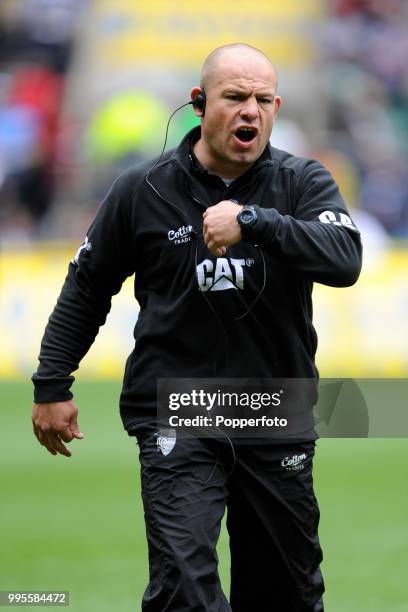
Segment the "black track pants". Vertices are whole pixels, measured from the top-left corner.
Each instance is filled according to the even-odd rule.
[[[227,442],[159,435],[151,426],[137,432],[140,449],[142,488],[149,552],[150,581],[143,598],[142,610],[148,612],[323,612],[322,595],[324,588],[319,566],[322,558],[317,532],[319,513],[312,482],[312,465],[314,442],[262,445],[231,445]],[[226,506],[231,555],[231,583],[230,604],[222,592],[217,569],[218,561],[216,550],[221,522]]]

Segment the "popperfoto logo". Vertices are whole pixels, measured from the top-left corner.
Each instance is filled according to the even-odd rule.
[[[314,382],[309,380],[305,389],[303,384],[299,390],[298,381],[285,379],[219,378],[205,378],[187,379],[158,379],[158,401],[157,416],[163,427],[176,429],[180,436],[196,435],[200,437],[224,437],[229,435],[242,438],[272,438],[287,439],[291,437],[310,438],[313,434],[313,420],[312,404],[316,391]]]
[[[180,436],[197,435],[207,437],[230,435],[239,438],[263,438],[284,440],[309,441],[321,437],[333,438],[408,437],[408,423],[406,407],[408,379],[338,379],[258,378],[166,378],[157,380],[157,416],[164,428],[175,428]],[[277,459],[280,470],[297,471],[306,467],[310,457],[302,457],[304,449],[294,448],[292,455],[290,447]]]
[[[168,418],[168,423],[171,427],[194,428],[205,428],[209,430],[222,427],[232,431],[259,428],[286,428],[288,424],[287,418],[275,415],[253,415],[262,408],[269,410],[278,408],[281,404],[281,395],[283,391],[271,393],[243,392],[232,392],[217,390],[213,392],[209,392],[202,389],[193,389],[188,392],[173,392],[168,395],[168,409],[173,412]]]

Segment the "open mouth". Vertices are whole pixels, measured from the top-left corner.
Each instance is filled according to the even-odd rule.
[[[255,138],[256,134],[256,130],[253,128],[240,128],[235,132],[235,136],[242,142],[248,143],[252,141]]]

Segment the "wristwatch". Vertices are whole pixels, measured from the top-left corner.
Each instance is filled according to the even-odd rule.
[[[241,230],[242,237],[244,240],[251,237],[251,230],[257,222],[258,218],[256,210],[254,206],[250,205],[244,205],[240,212],[238,213],[237,217],[237,221],[240,226]]]

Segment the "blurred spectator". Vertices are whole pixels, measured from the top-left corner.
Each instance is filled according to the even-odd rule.
[[[38,63],[47,65],[52,71],[63,74],[67,72],[71,62],[76,33],[82,11],[88,0],[15,0],[11,23],[7,27],[3,27],[2,45],[0,42],[0,51],[4,61],[25,61],[36,58]]]
[[[271,146],[287,151],[298,156],[307,156],[310,150],[310,146],[306,135],[300,126],[294,121],[288,118],[279,117],[274,126],[270,139]]]
[[[150,157],[160,150],[164,141],[166,125],[169,113],[163,103],[147,92],[139,90],[120,91],[102,103],[91,116],[86,134],[85,150],[91,162],[94,176],[92,177],[94,194],[99,200],[103,197],[111,183],[117,175],[138,161]]]
[[[64,96],[65,74],[70,65],[75,33],[83,0],[25,0],[8,6],[7,20],[0,24],[0,193],[1,200],[0,223],[4,227],[14,220],[28,231],[38,225],[51,206],[54,196],[56,147],[60,116]]]
[[[340,151],[349,155],[357,166],[361,183],[361,206],[376,217],[390,234],[397,237],[408,237],[408,185],[407,180],[408,158],[408,58],[408,3],[402,0],[335,0],[333,4],[333,16],[325,25],[322,37],[325,53],[328,58],[326,88],[329,104],[328,124],[329,140]]]

